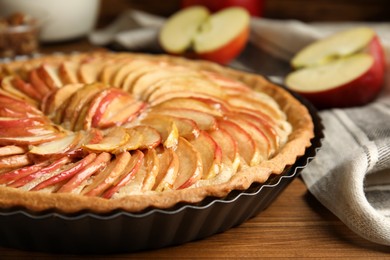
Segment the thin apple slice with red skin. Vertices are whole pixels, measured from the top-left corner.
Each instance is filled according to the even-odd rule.
[[[160,63],[151,61],[135,60],[127,64],[127,66],[130,67],[131,71],[124,79],[123,82],[120,87],[125,91],[130,92],[128,93],[133,93],[133,87],[139,78],[143,75],[151,71],[158,70],[160,67]]]
[[[37,68],[37,71],[38,75],[45,83],[50,89],[54,89],[59,88],[63,86],[63,82],[61,80],[58,66],[56,65],[47,64],[43,64]]]
[[[75,62],[67,61],[65,61],[59,65],[58,71],[63,85],[71,84],[75,84],[80,82],[78,78],[78,74],[79,64]]]
[[[170,116],[165,117],[165,116],[154,115],[150,115],[141,121],[142,124],[150,126],[157,130],[161,136],[162,140],[162,142],[166,148],[175,148],[178,142],[179,132],[178,128],[175,123],[176,122],[169,117]]]
[[[72,150],[76,148],[83,136],[84,135],[80,132],[76,133],[72,133],[61,138],[59,138],[53,141],[41,144],[37,146],[30,146],[30,148],[29,153],[32,154],[42,156],[48,156],[50,157],[56,155],[65,154]]]
[[[203,167],[202,179],[207,179],[215,177],[220,171],[220,167],[222,156],[222,152],[221,148],[209,134],[205,131],[201,131],[198,137],[190,141],[190,142],[199,153],[202,161]]]
[[[248,133],[255,142],[256,143],[256,147],[261,156],[261,160],[265,160],[269,158],[273,151],[271,148],[271,144],[270,141],[264,133],[261,128],[257,127],[257,125],[251,121],[243,118],[239,116],[227,116],[227,120],[229,120],[237,124],[238,125]]]
[[[96,94],[105,89],[109,87],[100,83],[94,83],[92,84],[86,85],[77,91],[69,98],[69,102],[64,103],[65,108],[64,111],[64,116],[62,122],[65,128],[69,129],[73,129],[78,118],[80,112],[83,107],[91,101]]]
[[[179,161],[179,168],[178,173],[173,186],[173,189],[182,189],[187,188],[193,185],[197,181],[201,179],[203,171],[203,167],[201,155],[199,153],[192,144],[185,139],[180,136],[178,145],[175,151],[178,157]]]
[[[135,100],[128,98],[122,98],[121,100],[117,100],[118,102],[114,101],[110,103],[110,108],[103,114],[101,118],[98,122],[98,126],[96,127],[103,128],[107,128],[122,125],[127,123],[131,123],[133,121],[147,108],[147,104],[144,102]]]
[[[0,148],[0,157],[5,156],[16,155],[23,154],[27,152],[27,149],[25,147],[13,145],[9,145],[1,147]]]
[[[114,154],[119,154],[124,152],[127,151],[131,151],[139,149],[143,143],[144,138],[144,134],[132,128],[127,128],[125,129],[128,135],[128,140],[122,145],[110,152]]]
[[[270,120],[270,122],[276,121],[281,119],[284,120],[286,116],[282,113],[278,107],[277,103],[269,96],[262,93],[255,92],[257,93],[245,94],[229,95],[227,100],[230,105],[236,108],[244,108],[252,110],[261,111],[261,113],[267,116],[267,120]]]
[[[212,131],[209,133],[211,137],[218,144],[221,149],[222,157],[222,162],[226,164],[231,165],[234,171],[235,172],[236,172],[240,164],[240,158],[239,154],[237,141],[232,137],[233,136],[223,129],[219,129],[214,131]]]
[[[188,97],[190,98],[183,98],[177,97],[179,98],[174,98],[154,106],[153,109],[157,109],[174,108],[182,108],[191,109],[209,114],[215,116],[221,117],[223,115],[218,105],[216,106],[213,104],[208,103],[201,99],[194,98]]]
[[[0,115],[3,117],[30,117],[43,116],[42,112],[38,110],[35,106],[27,102],[13,97],[8,95],[2,90],[0,88]]]
[[[34,117],[19,118],[7,117],[0,117],[0,129],[3,128],[16,128],[25,127],[40,126],[45,125],[49,123],[47,119],[43,117],[39,117],[38,116]]]
[[[143,162],[133,177],[127,184],[123,186],[118,190],[119,194],[127,194],[125,195],[134,194],[139,194],[143,192],[149,191],[153,188],[155,181],[156,175],[158,174],[159,166],[159,162],[156,153],[155,149],[144,150]]]
[[[164,128],[167,129],[171,126],[172,122],[176,125],[178,132],[179,135],[184,137],[188,139],[194,138],[199,135],[199,131],[200,131],[197,125],[194,121],[190,119],[177,117],[168,115],[152,114],[148,114],[145,118],[141,120],[141,124],[148,125],[153,127],[157,129],[162,127],[163,125],[168,126],[166,125],[170,126]]]
[[[55,133],[47,134],[37,136],[17,137],[0,137],[0,145],[23,145],[21,146],[30,145],[37,145],[43,143],[52,141],[63,136],[63,133],[59,132]]]
[[[56,128],[51,125],[38,125],[36,126],[24,126],[26,127],[21,126],[20,128],[12,128],[14,127],[2,128],[0,130],[0,136],[2,137],[17,138],[40,136],[44,135],[55,134],[58,132],[57,128]]]
[[[42,100],[44,95],[40,94],[34,87],[31,83],[26,82],[20,78],[15,76],[11,82],[15,88],[31,98],[37,101],[41,101]]]
[[[49,186],[55,185],[59,183],[63,182],[69,179],[86,167],[95,160],[97,156],[95,153],[92,153],[87,155],[87,156],[73,164],[70,168],[64,170],[45,180],[39,183],[35,186],[30,189],[30,190],[34,191],[43,189]]]
[[[90,125],[91,127],[106,128],[131,122],[133,120],[146,108],[146,103],[136,100],[129,94],[120,89],[115,88],[111,88],[104,92],[105,93],[98,94],[92,102],[86,116],[85,125],[86,129]]]
[[[44,175],[52,173],[58,170],[65,165],[70,162],[70,158],[66,156],[65,156],[55,160],[48,165],[42,168],[35,172],[31,173],[28,175],[21,177],[9,184],[6,186],[11,187],[18,188],[23,186],[32,181],[39,178]]]
[[[93,144],[87,144],[82,146],[82,148],[88,151],[99,152],[110,152],[115,150],[122,146],[128,141],[129,137],[129,135],[125,128],[120,127],[116,127],[111,129],[110,130],[103,138],[100,142]]]
[[[152,109],[149,114],[158,114],[163,115],[174,116],[180,118],[185,118],[193,120],[201,130],[211,130],[216,129],[217,125],[216,120],[214,116],[206,113],[191,109],[181,108],[166,108],[162,109]]]
[[[57,192],[60,193],[69,193],[71,192],[80,186],[82,182],[94,174],[97,174],[105,168],[111,159],[111,154],[110,154],[106,152],[102,152],[97,156],[95,160],[82,169],[72,176],[72,178],[65,183]]]
[[[102,171],[94,178],[92,183],[87,186],[82,190],[81,194],[88,196],[99,196],[117,177],[122,175],[126,171],[128,166],[131,159],[131,154],[128,152],[123,152],[116,155],[115,159],[112,160],[103,171]]]
[[[13,155],[0,157],[0,169],[3,169],[8,168],[6,169],[18,168],[23,167],[32,163],[32,161],[27,154],[18,154],[17,155]]]
[[[117,87],[119,87],[125,91],[129,91],[132,87],[132,82],[131,78],[133,78],[129,75],[133,75],[135,70],[136,71],[141,68],[150,68],[151,66],[155,66],[156,62],[140,59],[133,59],[124,64],[117,72],[114,77],[113,81],[113,85]]]
[[[45,108],[41,110],[47,115],[51,115],[57,111],[66,101],[69,98],[77,91],[83,87],[84,85],[80,83],[76,83],[74,84],[67,84],[51,93],[47,100],[47,104],[43,105],[41,105]]]
[[[131,181],[132,181],[137,174],[143,163],[144,158],[144,154],[141,151],[137,150],[132,156],[128,166],[124,172],[121,176],[114,176],[117,178],[113,178],[111,179],[116,179],[112,182],[108,183],[109,185],[108,187],[102,195],[103,198],[109,199],[113,197],[121,188],[125,186]]]
[[[103,90],[94,96],[90,103],[87,111],[85,117],[83,125],[84,125],[83,129],[89,129],[92,127],[98,127],[98,123],[106,110],[113,99],[117,98],[118,96],[122,96],[126,95],[126,93],[116,88],[109,88]]]
[[[278,148],[281,140],[277,131],[277,125],[273,126],[267,121],[263,118],[252,113],[247,113],[243,111],[236,114],[232,113],[230,117],[243,119],[250,122],[260,129],[266,137],[270,145],[270,155],[272,155]]]
[[[44,96],[48,94],[51,90],[51,88],[46,84],[44,80],[41,79],[38,73],[38,69],[32,69],[29,73],[28,78],[29,76],[29,80],[28,80],[34,87],[37,92],[42,96]]]
[[[4,173],[0,174],[0,184],[7,184],[16,180],[36,172],[45,167],[51,163],[49,161],[45,161],[43,162],[34,164],[20,168],[15,169]]]
[[[6,92],[7,92],[14,97],[20,100],[22,100],[35,106],[37,106],[38,102],[23,92],[16,88],[13,82],[14,78],[14,76],[7,76],[1,80],[1,88]]]
[[[159,160],[159,170],[155,178],[155,183],[152,189],[158,192],[162,192],[166,190],[173,190],[173,185],[177,177],[179,168],[179,159],[177,155],[173,149],[161,148],[164,149],[156,154]]]
[[[261,157],[259,152],[256,146],[256,143],[248,132],[247,132],[241,127],[231,121],[222,119],[218,121],[218,127],[226,131],[236,140],[240,156],[242,157],[249,166],[257,165],[261,161]]]

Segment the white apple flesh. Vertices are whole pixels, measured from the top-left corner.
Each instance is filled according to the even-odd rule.
[[[241,53],[247,42],[249,37],[249,33],[250,15],[245,9],[237,7],[227,8],[211,15],[209,11],[205,8],[200,6],[194,6],[182,10],[170,17],[161,30],[159,37],[160,44],[165,51],[169,53],[204,59],[224,64],[228,63]]]
[[[298,69],[287,76],[285,82],[288,87],[310,100],[317,108],[321,109],[335,107],[350,107],[363,105],[373,100],[378,94],[383,86],[385,65],[384,52],[378,37],[372,29],[364,28],[359,28],[342,32],[308,46],[295,56],[291,64]]]

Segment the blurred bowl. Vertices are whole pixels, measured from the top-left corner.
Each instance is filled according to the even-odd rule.
[[[69,0],[63,1],[41,0],[0,0],[0,16],[5,16],[15,12],[20,12],[28,14],[38,19],[42,25],[39,39],[44,42],[54,42],[70,40],[83,37],[93,29],[96,23],[100,5],[100,0]]]

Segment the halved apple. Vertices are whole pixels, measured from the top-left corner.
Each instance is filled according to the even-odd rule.
[[[158,38],[163,49],[169,53],[187,55],[192,49],[194,56],[223,64],[226,64],[239,55],[247,43],[249,36],[249,29],[250,15],[245,9],[238,7],[233,7],[224,9],[212,15],[205,7],[199,6],[195,6],[183,9],[172,16],[168,20],[164,25]]]
[[[302,50],[293,58],[291,63],[296,70],[288,75],[285,81],[287,86],[312,101],[318,108],[343,107],[360,106],[372,101],[378,94],[383,86],[385,66],[384,52],[378,36],[371,28],[361,27],[340,32],[318,41],[306,47]]]

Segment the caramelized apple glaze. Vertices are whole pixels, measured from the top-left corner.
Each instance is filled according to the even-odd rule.
[[[5,206],[21,205],[34,210],[53,208],[65,212],[72,212],[84,209],[103,212],[118,208],[135,211],[150,207],[169,207],[180,201],[197,202],[207,196],[224,196],[232,189],[244,189],[254,182],[263,182],[272,174],[280,174],[287,165],[292,165],[310,143],[313,126],[307,110],[287,92],[258,76],[229,69],[208,62],[192,61],[165,56],[154,56],[124,53],[92,53],[86,54],[51,56],[7,64],[1,67],[0,112],[0,195],[0,205]]]

